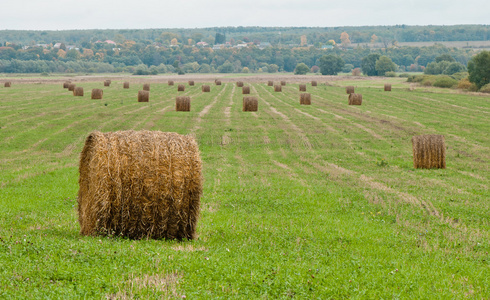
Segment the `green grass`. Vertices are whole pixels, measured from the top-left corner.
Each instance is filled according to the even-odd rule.
[[[213,298],[319,298],[398,298],[409,299],[490,298],[490,221],[490,194],[488,190],[490,151],[489,97],[440,92],[408,91],[402,79],[394,78],[392,92],[382,92],[382,82],[358,81],[335,82],[338,86],[307,87],[312,96],[312,106],[300,106],[298,85],[288,84],[280,94],[264,84],[251,84],[251,96],[259,97],[259,112],[242,113],[242,91],[230,83],[211,87],[211,93],[201,93],[201,84],[186,88],[185,94],[192,97],[191,113],[175,112],[176,85],[151,84],[150,103],[136,103],[138,84],[132,84],[129,90],[122,89],[122,80],[104,88],[104,100],[90,100],[90,89],[102,87],[102,82],[84,82],[85,97],[74,97],[58,84],[16,84],[9,88],[0,88],[0,298],[172,298],[206,299]],[[203,161],[204,191],[197,240],[182,242],[80,236],[77,217],[78,159],[85,138],[92,130],[111,131],[128,129],[169,131],[196,135]],[[443,134],[447,138],[447,170],[414,170],[410,137],[418,134]],[[363,93],[363,106],[348,106],[344,85],[356,84],[356,92]]]

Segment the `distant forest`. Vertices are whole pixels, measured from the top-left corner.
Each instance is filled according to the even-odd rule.
[[[441,45],[426,47],[399,47],[398,42],[488,41],[490,25],[420,26],[397,25],[393,26],[332,27],[325,28],[297,27],[223,27],[192,29],[76,30],[50,31],[34,31],[0,30],[0,73],[98,72],[134,72],[138,74],[153,74],[169,72],[200,72],[204,73],[217,72],[262,72],[293,71],[298,63],[304,63],[313,70],[323,55],[331,54],[341,57],[349,68],[361,67],[361,60],[372,52],[387,56],[397,65],[398,71],[419,71],[443,54],[448,54],[461,64],[466,65],[468,61],[477,51],[470,49],[449,48]],[[369,49],[369,43],[381,43],[385,46],[380,49]],[[361,44],[354,48],[353,43]]]

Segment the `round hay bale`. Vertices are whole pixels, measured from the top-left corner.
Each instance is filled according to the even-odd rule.
[[[169,132],[149,131],[123,131],[103,133],[95,131],[88,136],[80,156],[79,169],[78,216],[81,235],[104,235],[123,236],[132,239],[194,239],[200,207],[200,197],[202,193],[202,164],[197,143],[192,137]]]
[[[93,89],[91,95],[91,99],[102,99],[103,97],[103,90],[101,89]]]
[[[172,80],[168,80],[168,86],[173,86],[174,85],[174,81]]]
[[[123,85],[124,90],[125,89],[129,89],[130,87],[130,83],[128,82],[124,82]]]
[[[257,97],[245,96],[247,97],[243,97],[243,111],[258,111],[258,101]]]
[[[69,84],[71,84],[71,82],[69,81],[67,81],[63,83],[63,88],[68,88]]]
[[[311,105],[311,94],[309,93],[301,93],[300,96],[300,105]]]
[[[354,86],[346,86],[346,93],[349,94],[355,93],[354,92]]]
[[[109,80],[105,80],[104,82],[104,86],[109,87],[111,83],[111,81]]]
[[[412,137],[413,155],[414,168],[421,168],[430,169],[435,168],[446,169],[446,156],[445,137],[442,135],[421,135]]]
[[[237,81],[236,84],[237,87],[243,87],[244,85],[245,84],[241,81]]]
[[[149,91],[138,91],[138,102],[149,102]]]
[[[311,85],[313,86],[317,86],[317,81],[311,81]]]
[[[74,96],[84,96],[84,94],[83,87],[75,87],[73,93]]]
[[[189,96],[177,96],[176,99],[176,111],[190,111],[190,107],[191,103],[190,98]]]
[[[75,84],[69,84],[68,87],[68,91],[72,91],[73,92],[76,86]]]
[[[143,90],[146,91],[150,91],[150,84],[144,84],[143,86]]]
[[[274,86],[274,85],[273,81],[268,81],[267,85],[270,86]]]
[[[282,92],[282,86],[280,85],[274,85],[274,91],[277,92]]]
[[[223,83],[219,80],[215,80],[215,85],[217,85],[217,86],[222,84]]]
[[[358,94],[352,93],[353,94],[349,94],[348,99],[348,105],[361,105],[362,103],[362,94]]]
[[[299,87],[299,91],[306,91],[306,84],[300,84]]]
[[[188,82],[189,86],[194,86],[194,81],[190,80]]]
[[[179,84],[178,87],[178,91],[183,91],[181,92],[185,91],[185,85],[181,84]]]
[[[5,82],[4,85],[4,87],[8,87],[7,88],[11,87],[11,82]]]
[[[384,91],[391,91],[391,84],[385,84],[384,87]]]
[[[281,86],[286,86],[286,81],[281,81],[280,84],[281,82]]]
[[[202,85],[202,92],[210,92],[210,86],[208,85]]]
[[[248,86],[243,86],[242,89],[242,94],[250,94],[250,87]]]

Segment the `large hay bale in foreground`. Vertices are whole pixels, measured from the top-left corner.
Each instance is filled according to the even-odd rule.
[[[68,88],[69,84],[71,84],[71,82],[69,81],[67,81],[63,83],[63,88]]]
[[[76,85],[74,84],[69,84],[68,87],[68,91],[72,91],[73,92],[76,87]]]
[[[258,101],[257,97],[245,96],[247,97],[243,97],[243,111],[257,111],[258,109]]]
[[[313,86],[317,86],[317,81],[311,81],[311,85]]]
[[[93,89],[91,95],[91,99],[102,99],[103,97],[103,90],[101,89]]]
[[[4,85],[4,87],[8,87],[6,88],[11,87],[11,82],[5,82]]]
[[[384,87],[384,91],[391,91],[391,84],[385,84]]]
[[[202,92],[210,92],[210,86],[208,85],[202,85]]]
[[[280,85],[274,85],[274,92],[282,92],[282,86]]]
[[[354,86],[346,86],[346,93],[349,94],[355,93],[354,92]]]
[[[245,84],[241,81],[237,81],[236,84],[237,87],[243,87],[244,85]]]
[[[149,102],[149,91],[138,91],[138,102]]]
[[[124,90],[125,89],[129,89],[130,87],[130,83],[128,82],[124,82],[123,85]]]
[[[178,87],[178,91],[185,91],[185,85],[181,84],[179,84]]]
[[[150,84],[143,84],[143,90],[146,91],[150,91]]]
[[[362,94],[357,94],[353,93],[348,96],[348,105],[361,105],[362,103]]]
[[[242,89],[242,94],[250,94],[250,86],[243,86]]]
[[[286,86],[286,81],[282,81],[280,82],[281,86]]]
[[[217,86],[222,84],[223,83],[219,80],[215,80],[215,83]]]
[[[81,235],[107,235],[122,236],[134,239],[150,238],[155,239],[194,239],[200,207],[200,197],[202,193],[202,166],[198,146],[194,138],[173,133],[154,131],[124,131],[103,133],[96,131],[88,136],[80,156],[79,170],[78,215]]]
[[[311,105],[311,94],[309,93],[301,93],[300,96],[300,105]]]
[[[188,82],[189,86],[194,86],[195,85],[194,81],[190,80]]]
[[[189,96],[177,96],[176,99],[176,111],[190,111],[190,107],[191,103],[190,98]]]
[[[83,87],[75,87],[73,91],[73,95],[76,96],[84,96],[84,92]]]
[[[421,135],[419,136],[413,136],[412,138],[413,154],[414,168],[427,168],[425,169],[439,168],[446,169],[446,156],[445,137],[442,135]]]
[[[274,86],[274,82],[272,81],[268,81],[267,85],[270,86]]]
[[[105,80],[104,82],[104,86],[109,87],[111,83],[111,81],[109,80]]]
[[[306,91],[306,84],[300,84],[299,87],[299,91]]]

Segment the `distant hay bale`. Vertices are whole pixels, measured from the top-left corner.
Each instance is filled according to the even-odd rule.
[[[348,105],[361,105],[362,103],[362,94],[357,94],[353,93],[348,96]]]
[[[190,80],[191,81],[188,81],[189,86],[194,86],[194,81]]]
[[[174,85],[174,81],[172,80],[168,80],[168,84],[169,86],[173,86]]]
[[[313,86],[317,86],[317,81],[311,81],[311,85]]]
[[[142,91],[138,91],[138,102],[149,102],[149,91],[144,91],[144,90]]]
[[[150,91],[150,84],[143,84],[143,90],[146,91]]]
[[[281,86],[286,86],[286,81],[281,81],[280,84],[281,82]]]
[[[300,105],[311,105],[311,94],[309,93],[301,93],[300,96]]]
[[[391,91],[391,84],[385,84],[384,87],[384,91]]]
[[[123,85],[124,90],[125,89],[129,89],[130,87],[130,83],[128,82],[124,82]]]
[[[237,81],[236,84],[237,87],[243,87],[244,85],[245,84],[241,81]]]
[[[274,91],[277,92],[281,92],[282,90],[282,86],[280,85],[274,85]]]
[[[68,91],[72,91],[73,92],[76,86],[75,84],[69,84],[68,87]]]
[[[442,135],[421,135],[419,136],[413,136],[412,138],[413,154],[414,168],[421,168],[430,169],[435,168],[446,169],[446,156],[445,137]]]
[[[274,86],[274,82],[272,81],[268,81],[267,85],[270,86]]]
[[[102,99],[103,97],[103,90],[101,89],[92,89],[91,98],[92,99]]]
[[[191,102],[189,96],[177,96],[176,99],[176,111],[190,111]]]
[[[258,101],[257,97],[245,96],[247,97],[243,97],[243,111],[258,111]]]
[[[202,85],[202,92],[210,92],[210,86],[208,85]]]
[[[5,82],[4,85],[4,87],[11,87],[11,82]]]
[[[355,93],[354,92],[354,86],[346,86],[346,93],[349,94]]]
[[[71,82],[69,81],[67,81],[63,83],[63,88],[68,88],[69,84],[71,84]]]
[[[178,91],[185,91],[185,85],[181,84],[179,84],[178,87]]]
[[[217,85],[221,85],[223,83],[219,80],[215,80],[215,84]]]
[[[74,96],[84,96],[84,94],[83,87],[75,87],[73,93]]]
[[[306,84],[300,84],[299,87],[299,91],[306,91]]]
[[[242,89],[242,94],[250,94],[250,86],[243,86]]]
[[[109,80],[105,80],[104,82],[104,86],[109,87],[111,83],[111,81]]]
[[[102,133],[95,131],[88,136],[80,156],[79,169],[78,216],[81,235],[102,235],[121,236],[133,239],[194,239],[200,208],[200,199],[202,192],[202,164],[198,146],[194,138],[170,132],[148,131],[123,131]]]

